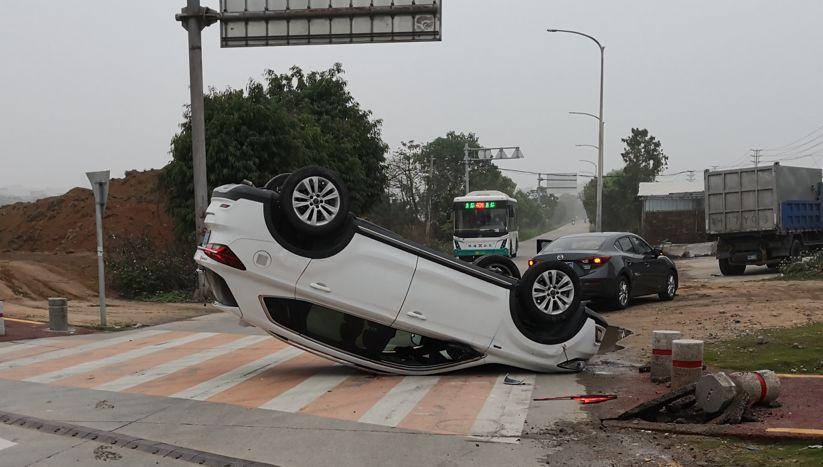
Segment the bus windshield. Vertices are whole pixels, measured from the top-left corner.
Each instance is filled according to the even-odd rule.
[[[483,233],[492,234],[490,233],[498,234],[507,233],[509,227],[508,210],[506,205],[502,203],[498,203],[496,207],[492,208],[475,209],[467,208],[461,203],[456,206],[455,221],[455,225],[456,235],[460,236],[472,233],[482,234]]]

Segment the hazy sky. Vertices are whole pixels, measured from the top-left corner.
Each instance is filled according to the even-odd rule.
[[[250,77],[260,78],[265,68],[284,71],[296,63],[305,69],[323,69],[342,61],[354,98],[384,121],[383,137],[394,149],[403,140],[426,141],[451,130],[476,132],[484,145],[520,145],[527,159],[503,162],[500,166],[525,170],[573,172],[592,168],[578,159],[595,159],[597,151],[574,144],[596,144],[596,120],[566,114],[570,111],[597,112],[599,54],[594,44],[584,38],[544,32],[549,27],[576,29],[596,36],[606,47],[605,95],[606,169],[620,167],[621,139],[634,127],[645,127],[661,140],[670,160],[670,172],[741,162],[751,147],[773,148],[793,142],[823,125],[823,27],[823,1],[723,1],[445,0],[442,43],[315,46],[221,49],[217,25],[204,30],[205,84],[214,88],[243,87]],[[186,33],[172,17],[185,2],[164,0],[2,1],[4,21],[0,37],[0,184],[56,189],[88,184],[84,171],[110,169],[118,178],[127,169],[161,168],[169,159],[169,144],[188,98]],[[780,156],[816,155],[785,164],[820,166],[823,150],[814,133],[808,146],[767,153]],[[520,185],[535,186],[534,176],[515,176]],[[202,4],[218,9],[219,0],[205,0]]]

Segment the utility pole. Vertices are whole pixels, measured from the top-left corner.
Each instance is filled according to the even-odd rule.
[[[467,195],[469,192],[469,147],[467,142],[464,146],[464,164],[465,168],[464,181],[465,191]]]
[[[190,109],[192,144],[193,178],[196,233],[196,242],[199,246],[204,238],[206,229],[204,224],[205,212],[208,206],[204,109],[203,76],[201,30],[214,23],[220,17],[216,11],[200,6],[200,0],[187,0],[187,5],[175,17],[187,31],[190,81]],[[197,300],[204,300],[207,294],[205,282],[203,276],[198,276],[197,295]]]
[[[694,182],[695,180],[695,171],[693,170],[688,170],[687,173],[687,180],[690,182]]]
[[[428,241],[430,233],[431,212],[432,200],[432,191],[433,169],[433,153],[430,156],[430,162],[428,182],[427,186],[428,196],[428,202],[425,233],[425,237]]]
[[[752,153],[752,159],[755,167],[758,167],[759,165],[762,149],[758,148],[756,149],[751,149]]]

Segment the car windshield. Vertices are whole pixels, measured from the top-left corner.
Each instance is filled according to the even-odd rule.
[[[505,233],[508,227],[507,214],[507,210],[505,206],[491,209],[466,209],[461,205],[456,211],[455,222],[455,227],[457,231],[488,231],[496,233]]]
[[[582,237],[562,237],[554,241],[545,247],[540,253],[553,252],[557,252],[579,250],[599,250],[604,240],[602,237],[591,237],[586,236]]]

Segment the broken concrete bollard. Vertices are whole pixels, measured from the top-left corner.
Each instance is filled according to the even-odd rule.
[[[672,341],[672,362],[671,385],[673,389],[679,388],[692,383],[696,383],[702,374],[703,360],[703,341],[690,339],[677,339]]]
[[[663,382],[667,381],[671,378],[672,346],[672,341],[681,338],[681,334],[679,331],[663,330],[655,330],[652,335],[651,378],[652,382]]]
[[[69,330],[68,325],[68,319],[67,298],[48,298],[49,314],[49,328],[51,331],[66,332]]]
[[[729,376],[735,383],[739,391],[743,391],[749,394],[751,404],[754,405],[760,404],[767,405],[778,399],[780,392],[780,381],[777,375],[771,370],[759,370],[754,372],[739,372],[731,373]]]
[[[717,413],[725,409],[728,404],[732,402],[737,393],[737,389],[735,383],[729,376],[722,372],[704,375],[697,381],[695,398],[697,407],[709,414]]]

